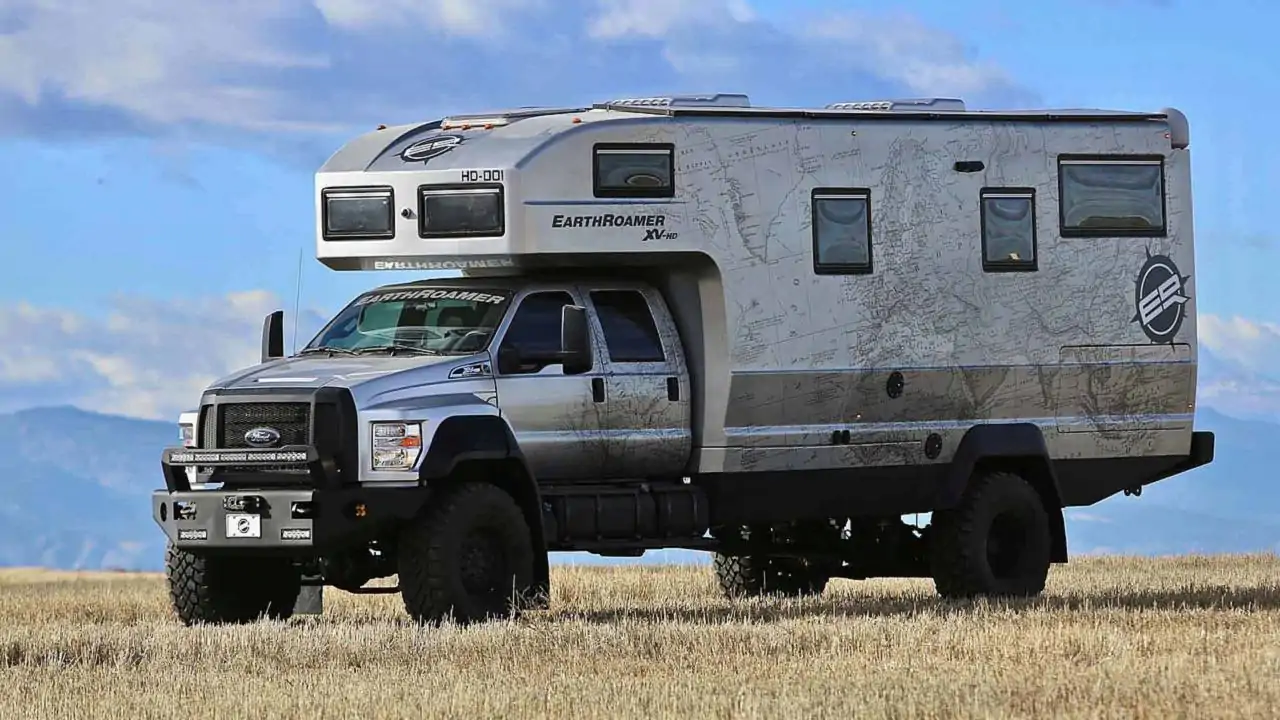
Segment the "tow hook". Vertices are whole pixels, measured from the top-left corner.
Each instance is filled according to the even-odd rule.
[[[223,498],[223,506],[225,511],[230,512],[240,512],[259,513],[265,506],[265,500],[261,496],[251,495],[228,495]]]

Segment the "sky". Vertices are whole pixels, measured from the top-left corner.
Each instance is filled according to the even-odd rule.
[[[336,272],[314,261],[313,176],[326,157],[350,138],[378,126],[435,119],[452,112],[689,92],[746,92],[755,104],[801,105],[907,96],[955,96],[978,108],[1057,106],[1145,110],[1176,107],[1190,117],[1197,254],[1191,289],[1201,313],[1201,402],[1233,416],[1280,419],[1280,303],[1266,301],[1280,240],[1269,213],[1280,185],[1272,119],[1280,115],[1280,47],[1271,33],[1280,5],[1253,0],[1036,0],[917,0],[898,3],[812,0],[105,0],[0,0],[0,223],[0,413],[32,406],[70,404],[102,412],[169,420],[197,402],[202,387],[222,374],[256,361],[262,316],[285,308],[290,346],[296,314],[299,344],[363,288],[407,278],[404,273]]]

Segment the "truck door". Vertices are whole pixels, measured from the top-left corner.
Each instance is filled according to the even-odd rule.
[[[530,470],[538,480],[593,479],[601,476],[604,453],[601,432],[605,409],[599,360],[590,373],[566,376],[560,363],[525,362],[516,367],[502,367],[502,349],[511,346],[523,352],[556,351],[560,348],[562,306],[577,303],[569,292],[563,290],[531,291],[518,300],[518,306],[495,352],[495,379],[500,411],[510,425]]]
[[[658,315],[667,331],[660,334],[651,300],[645,293],[635,289],[595,287],[588,294],[604,340],[603,359],[606,406],[603,434],[607,449],[603,472],[606,478],[635,478],[683,475],[691,448],[689,386],[678,338],[664,311]]]

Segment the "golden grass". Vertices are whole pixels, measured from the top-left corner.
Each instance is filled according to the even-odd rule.
[[[1280,557],[1263,555],[1163,559],[1087,558],[1053,570],[1045,597],[1029,602],[943,604],[928,581],[835,581],[821,599],[729,602],[719,598],[707,567],[555,568],[552,608],[509,623],[423,629],[408,624],[398,596],[354,596],[329,589],[323,617],[237,627],[183,628],[170,615],[161,577],[151,575],[54,573],[31,570],[0,571],[0,718],[373,718],[377,717],[522,718],[813,718],[1068,717],[1141,718],[1274,717],[1280,714]]]

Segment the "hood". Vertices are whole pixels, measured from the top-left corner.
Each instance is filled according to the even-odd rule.
[[[208,389],[259,388],[270,387],[293,388],[315,388],[325,386],[337,386],[350,388],[394,374],[417,371],[426,375],[418,380],[430,382],[447,380],[449,371],[455,367],[489,359],[485,353],[467,356],[368,356],[364,357],[313,355],[281,359],[249,367],[215,381]]]

